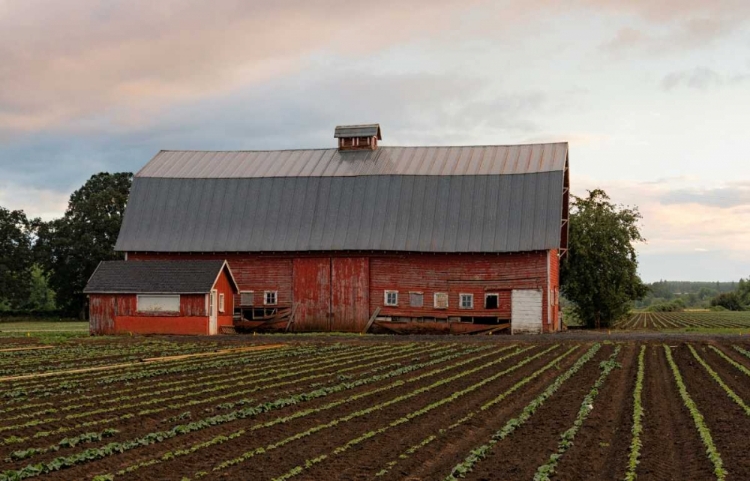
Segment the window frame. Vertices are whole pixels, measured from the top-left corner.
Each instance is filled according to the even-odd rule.
[[[265,292],[264,290],[263,305],[266,306],[274,306],[278,305],[278,291],[276,290],[266,290]],[[268,302],[268,298],[269,294],[273,296],[273,302]]]
[[[409,306],[412,307],[423,308],[424,306],[424,292],[422,291],[409,291]],[[415,295],[420,297],[420,305],[418,305],[412,304],[412,295]]]
[[[484,305],[484,309],[491,310],[500,309],[499,294],[498,292],[492,292],[490,293],[485,293]],[[492,296],[496,297],[497,300],[496,305],[497,307],[493,308],[487,307],[487,299]]]
[[[449,309],[450,304],[449,297],[449,293],[447,292],[435,292],[433,296],[433,308],[436,309],[445,310]],[[445,296],[445,306],[439,306],[438,303],[438,296]]]
[[[399,291],[397,290],[384,290],[384,306],[391,307],[398,307],[399,303]],[[388,298],[390,294],[394,295],[395,299],[393,303],[390,303]]]
[[[462,309],[469,310],[474,309],[474,294],[472,293],[459,293],[459,308]],[[468,306],[464,306],[464,302],[463,302],[465,297],[469,299],[470,301],[469,305]]]
[[[240,291],[240,307],[254,306],[256,305],[255,298],[255,291],[253,290],[247,290],[243,291]],[[242,298],[243,294],[252,294],[252,303],[248,304],[244,304],[242,300]]]
[[[220,292],[218,295],[218,312],[220,313],[224,313],[225,311],[225,294]]]
[[[167,313],[172,314],[177,313],[178,315],[181,311],[181,294],[136,294],[136,312],[151,313]],[[146,297],[153,298],[157,297],[160,298],[177,298],[177,310],[169,310],[159,309],[153,310],[141,309],[140,303],[142,297]]]

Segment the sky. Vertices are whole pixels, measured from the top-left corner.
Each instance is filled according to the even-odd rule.
[[[424,0],[336,1],[328,0],[228,1],[164,0],[0,0],[0,207],[24,210],[29,216],[50,219],[63,214],[70,194],[96,172],[137,171],[161,149],[266,149],[334,147],[333,129],[336,124],[381,123],[384,145],[468,145],[569,141],[572,194],[585,195],[588,189],[603,188],[616,203],[640,208],[645,243],[638,246],[640,275],[649,282],[661,279],[727,281],[750,276],[750,0]]]

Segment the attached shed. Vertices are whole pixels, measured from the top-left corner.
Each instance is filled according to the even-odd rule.
[[[234,306],[234,296],[239,292],[237,284],[226,260],[161,260],[139,261],[109,261],[101,262],[91,277],[84,291],[89,296],[90,314],[90,333],[95,334],[133,333],[150,334],[195,334],[206,335],[217,334],[223,326],[232,326]]]
[[[239,328],[281,328],[294,331],[362,331],[369,328],[387,331],[474,332],[501,330],[516,332],[544,332],[560,330],[558,263],[567,250],[569,190],[568,144],[407,147],[380,146],[382,134],[379,124],[336,127],[337,148],[263,151],[161,151],[135,175],[116,249],[132,260],[226,260],[235,274],[240,292],[235,298],[235,326]]]

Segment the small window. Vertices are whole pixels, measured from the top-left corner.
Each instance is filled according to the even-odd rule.
[[[448,293],[434,293],[434,308],[439,309],[447,309],[449,306],[448,297]]]
[[[225,295],[222,293],[220,293],[219,296],[218,308],[219,312],[224,313],[225,311]]]
[[[180,295],[137,295],[137,311],[144,312],[180,312]]]
[[[422,292],[410,292],[409,295],[409,303],[411,307],[423,307],[424,303],[423,297],[424,297]]]
[[[473,294],[467,293],[461,293],[460,296],[460,303],[459,305],[461,309],[473,309],[473,301],[474,297]]]
[[[276,305],[277,303],[277,291],[265,291],[264,294],[264,304],[267,305]]]
[[[499,295],[496,293],[487,293],[489,294],[485,294],[485,309],[498,309],[499,307]]]
[[[254,304],[254,292],[252,291],[241,291],[240,296],[240,302],[241,306],[253,306]]]
[[[388,290],[386,290],[384,296],[384,304],[387,306],[398,306],[398,291]]]

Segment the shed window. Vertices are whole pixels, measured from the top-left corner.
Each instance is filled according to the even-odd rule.
[[[467,293],[461,293],[460,296],[460,308],[465,309],[473,309],[474,299],[474,298],[473,294]]]
[[[277,303],[277,291],[265,291],[264,294],[264,304],[267,305],[276,305]]]
[[[498,309],[499,307],[499,295],[496,293],[488,293],[486,294],[485,295],[485,309]]]
[[[240,302],[241,306],[253,306],[254,304],[254,292],[252,291],[242,291],[240,294]]]
[[[439,309],[447,309],[449,306],[448,297],[448,293],[440,292],[434,293],[434,308]]]
[[[180,295],[137,295],[137,310],[143,312],[180,312]]]
[[[218,308],[219,312],[224,313],[225,311],[225,295],[222,293],[219,294]]]
[[[387,306],[398,306],[398,291],[390,290],[386,290],[384,296],[384,304]]]
[[[410,292],[409,295],[409,302],[411,307],[423,307],[424,303],[423,294],[422,292]]]

